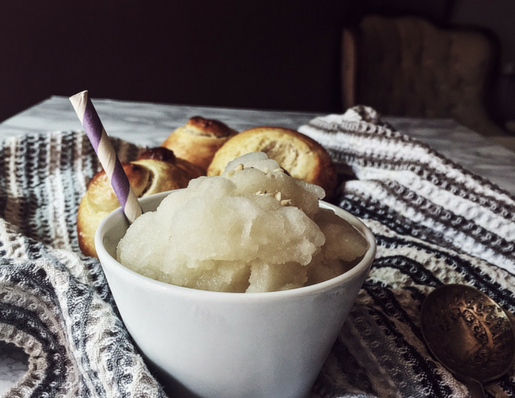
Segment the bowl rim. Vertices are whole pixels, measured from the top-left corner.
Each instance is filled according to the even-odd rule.
[[[198,289],[171,284],[153,279],[138,273],[121,264],[107,250],[103,242],[104,231],[108,228],[113,218],[118,218],[122,220],[126,220],[121,207],[114,210],[103,219],[96,230],[94,240],[97,253],[102,269],[109,267],[125,274],[140,284],[147,284],[157,289],[171,293],[186,295],[205,296],[206,299],[229,300],[240,299],[247,300],[266,299],[270,300],[315,295],[327,290],[332,290],[347,281],[369,271],[375,256],[377,247],[375,238],[372,232],[362,221],[342,208],[319,199],[320,207],[330,209],[349,222],[363,234],[369,243],[369,247],[361,261],[349,270],[342,274],[328,280],[311,285],[286,290],[266,292],[223,292]],[[138,199],[143,207],[151,201],[159,200],[159,204],[167,196],[179,190],[171,190],[143,197]]]

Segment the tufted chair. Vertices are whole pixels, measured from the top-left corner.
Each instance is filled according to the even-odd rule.
[[[367,15],[355,29],[344,29],[342,40],[342,97],[345,108],[358,104],[370,105],[384,115],[441,118],[453,118],[462,124],[484,135],[494,136],[506,134],[489,117],[486,109],[487,91],[496,55],[495,48],[489,36],[471,29],[441,29],[421,18],[409,16],[393,18]]]

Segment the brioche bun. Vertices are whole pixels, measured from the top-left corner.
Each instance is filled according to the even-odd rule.
[[[230,138],[216,153],[207,171],[208,176],[220,175],[230,161],[249,152],[265,152],[268,157],[277,161],[283,169],[293,177],[322,187],[326,192],[326,197],[331,198],[334,194],[337,182],[337,176],[335,167],[327,151],[318,143],[309,137],[296,131],[280,127],[256,127],[242,132]]]
[[[176,158],[172,152],[165,148],[154,148],[144,152],[134,161],[122,164],[124,170],[127,175],[132,188],[138,198],[170,190],[186,187],[191,179],[196,178],[204,174],[200,168],[182,159]],[[94,242],[94,235],[99,224],[108,214],[121,206],[112,188],[104,169],[95,175],[88,184],[87,190],[79,205],[77,219],[77,228],[79,247],[85,255],[97,257]]]
[[[185,125],[174,130],[161,145],[173,151],[176,157],[187,160],[206,171],[214,155],[221,146],[231,137],[239,132],[230,128],[225,124],[216,120],[206,119],[199,116],[191,117]]]

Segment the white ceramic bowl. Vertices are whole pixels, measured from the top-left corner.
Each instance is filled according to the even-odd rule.
[[[349,271],[333,279],[314,285],[286,291],[259,293],[226,293],[198,290],[171,285],[150,279],[128,269],[116,261],[116,246],[129,225],[121,209],[114,211],[100,224],[95,237],[96,249],[110,287],[124,322],[150,367],[157,372],[158,378],[171,396],[192,397],[241,398],[263,397],[294,398],[308,397],[315,380],[367,275],[375,254],[375,240],[369,229],[354,216],[337,207],[321,201],[321,207],[333,209],[337,215],[349,221],[366,236],[370,246],[362,261]],[[147,197],[141,200],[144,211],[154,210],[168,192]]]

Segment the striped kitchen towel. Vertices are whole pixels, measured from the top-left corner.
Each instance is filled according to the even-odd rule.
[[[369,276],[313,388],[312,398],[363,397],[467,397],[468,390],[431,356],[422,339],[419,316],[422,301],[435,287],[450,283],[461,283],[473,286],[486,293],[511,312],[515,312],[515,199],[490,182],[468,172],[423,144],[407,137],[388,125],[370,108],[356,106],[344,114],[318,117],[298,130],[320,142],[328,150],[339,169],[341,181],[336,203],[362,219],[374,232],[378,245],[377,255]],[[77,208],[89,180],[100,167],[86,135],[79,132],[54,132],[41,135],[28,135],[3,141],[0,148],[0,339],[23,348],[29,357],[29,369],[23,378],[7,393],[7,397],[165,397],[164,393],[137,352],[121,321],[98,261],[84,256],[79,252],[75,225]],[[508,374],[486,386],[487,395],[494,397],[515,396],[514,373],[512,369]],[[122,162],[135,158],[140,148],[125,141],[113,140]]]
[[[298,130],[323,144],[348,177],[341,185],[338,202],[341,207],[361,218],[373,230],[378,246],[377,255],[370,274],[365,283],[314,389],[316,397],[372,396],[383,397],[468,397],[468,390],[430,355],[424,343],[420,327],[420,307],[426,295],[440,285],[453,283],[470,285],[486,293],[511,313],[515,312],[515,200],[512,196],[490,182],[463,169],[427,146],[402,134],[383,122],[375,111],[366,107],[356,107],[341,115],[330,115],[313,119]],[[486,386],[487,395],[494,397],[515,396],[515,382],[513,369],[504,376]]]

